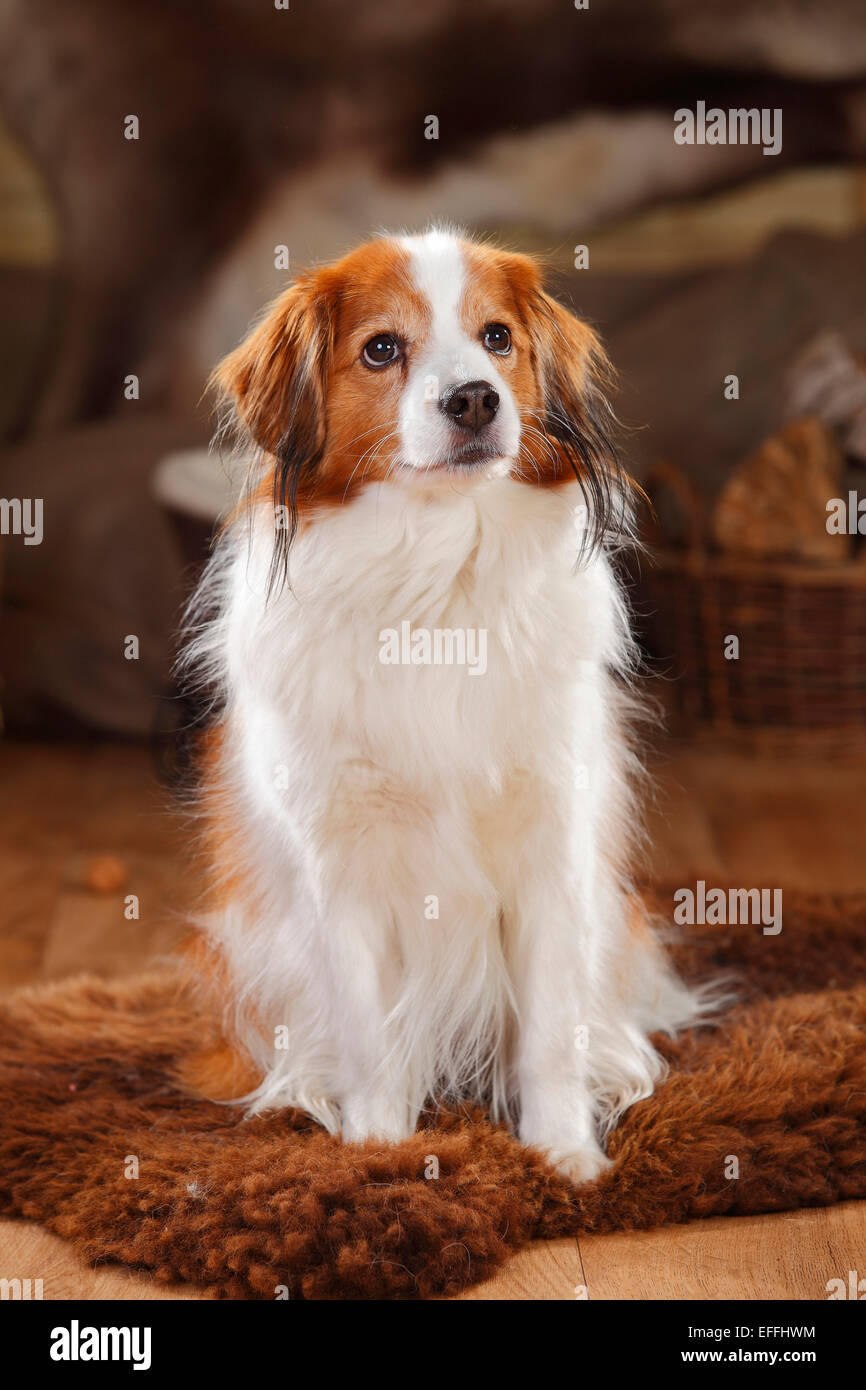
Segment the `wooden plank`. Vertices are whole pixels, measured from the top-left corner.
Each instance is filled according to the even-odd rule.
[[[687,804],[694,804],[709,823],[712,842],[718,846],[719,858],[733,879],[745,886],[781,886],[809,891],[858,892],[866,890],[866,809],[863,768],[834,762],[756,758],[729,753],[685,751],[671,761],[668,776],[678,780]],[[694,868],[686,827],[676,826],[675,852],[687,853]]]
[[[728,871],[728,865],[701,795],[690,776],[683,776],[679,762],[658,762],[651,769],[653,794],[646,808],[646,819],[649,848],[647,859],[649,874],[660,881],[672,881],[682,877],[685,884],[696,873],[724,878]]]
[[[124,885],[109,893],[96,893],[86,887],[86,861],[77,855],[67,861],[63,887],[58,897],[46,937],[40,968],[40,979],[59,979],[86,969],[110,978],[146,969],[155,959],[172,953],[190,929],[181,907],[187,893],[175,860],[133,853],[121,856],[128,875]],[[138,899],[138,918],[126,918],[126,899],[132,895]]]
[[[849,1270],[858,1269],[866,1277],[866,1201],[752,1217],[720,1217],[643,1232],[582,1236],[579,1242],[590,1298],[623,1300],[826,1299],[829,1279],[848,1279]]]
[[[31,982],[39,975],[45,942],[60,890],[60,873],[57,864],[29,846],[19,847],[6,842],[0,844],[0,993]]]
[[[92,1267],[79,1257],[66,1241],[32,1223],[0,1218],[0,1278],[42,1281],[41,1295],[44,1301],[68,1299],[81,1300],[109,1299],[114,1300],[193,1300],[205,1297],[203,1291],[192,1285],[174,1283],[168,1284],[156,1279],[148,1272],[136,1272],[117,1265],[104,1264]],[[37,1291],[37,1285],[30,1283],[31,1298]]]
[[[467,1290],[450,1301],[573,1301],[586,1296],[586,1280],[577,1241],[571,1237],[556,1240],[534,1242],[511,1258],[492,1278]]]
[[[113,976],[146,967],[154,957],[171,951],[183,936],[196,889],[195,876],[184,854],[182,822],[172,814],[170,796],[156,781],[149,752],[138,746],[115,745],[59,746],[2,744],[3,793],[0,811],[0,990],[42,978],[55,979],[87,969]],[[121,861],[127,880],[115,891],[102,895],[87,886],[88,865],[105,854]],[[139,920],[125,918],[124,909],[128,892],[139,897]]]

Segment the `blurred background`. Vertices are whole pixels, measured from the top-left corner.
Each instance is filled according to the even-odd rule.
[[[751,485],[768,507],[805,471],[845,469],[866,337],[866,24],[859,1],[594,0],[585,11],[564,0],[431,0],[424,5],[294,0],[286,10],[267,0],[159,0],[131,9],[108,0],[3,0],[0,39],[0,428],[5,444],[0,483],[4,497],[44,498],[44,538],[40,547],[2,536],[2,705],[7,732],[55,736],[86,731],[144,738],[160,720],[188,557],[164,504],[207,518],[225,486],[217,461],[159,466],[178,451],[206,444],[212,427],[201,389],[210,369],[295,268],[334,256],[381,228],[417,227],[441,217],[548,257],[557,291],[601,329],[623,382],[617,410],[627,426],[626,462],[652,492],[659,518],[656,543],[701,546],[716,532],[715,503],[734,470],[788,423],[818,413],[828,427],[792,438]],[[686,681],[679,704],[714,723],[863,723],[864,688],[844,694],[851,672],[837,671],[838,701],[801,671],[802,689],[779,687],[765,709],[745,679],[770,679],[779,653],[709,671],[700,628],[714,599],[686,585],[688,613],[677,615],[677,565],[649,578],[663,611],[646,638]],[[782,152],[767,156],[760,145],[676,145],[673,112],[701,101],[709,107],[783,110]],[[780,599],[795,626],[851,606],[848,586],[820,601],[788,587],[759,598],[764,609]],[[787,515],[783,536],[728,535],[727,554],[800,556],[810,540]],[[845,545],[827,546],[822,507],[810,515],[820,534],[812,561],[846,560]],[[714,598],[750,606],[732,575]],[[139,660],[117,659],[125,634],[139,636]],[[739,399],[723,394],[730,373],[739,377]]]
[[[10,826],[20,825],[39,746],[64,740],[33,796],[34,834],[62,833],[87,793],[95,799],[90,848],[107,839],[135,779],[97,792],[93,769],[137,765],[128,741],[168,743],[185,716],[169,675],[181,608],[228,485],[219,460],[204,453],[213,425],[201,390],[210,369],[296,268],[335,256],[374,232],[447,219],[547,258],[555,291],[600,329],[619,373],[625,460],[655,504],[641,519],[651,548],[630,577],[640,629],[678,744],[668,745],[670,835],[678,836],[678,860],[711,868],[779,841],[795,877],[860,884],[863,835],[862,735],[866,712],[866,558],[855,535],[827,533],[826,500],[858,492],[866,450],[866,27],[861,0],[589,0],[429,0],[421,6],[354,0],[151,0],[145,8],[104,0],[3,0],[0,10],[0,494],[45,501],[42,544],[0,535],[0,664]],[[782,151],[768,156],[760,144],[676,144],[674,112],[706,107],[782,110]],[[13,871],[33,894],[42,851],[31,845]],[[816,849],[815,826],[826,822],[827,844]]]
[[[866,899],[866,549],[852,527],[828,532],[826,502],[860,500],[866,447],[866,20],[862,0],[589,0],[585,9],[564,0],[197,0],[0,0],[0,521],[16,499],[43,500],[42,544],[0,533],[0,991],[85,970],[112,977],[142,968],[178,943],[198,896],[189,825],[171,811],[170,777],[190,714],[170,678],[181,609],[232,481],[206,449],[213,425],[202,390],[210,369],[297,268],[334,257],[375,232],[448,219],[548,259],[554,291],[599,328],[619,373],[625,461],[654,504],[641,510],[645,551],[628,576],[650,678],[668,716],[653,753],[647,872],[661,893],[693,883],[794,890],[840,897],[839,920],[856,922]],[[642,1242],[636,1265],[672,1269],[694,1296],[718,1296],[720,1269],[739,1290],[744,1267],[763,1269],[757,1297],[782,1296],[797,1270],[821,1269],[833,1242],[821,1225],[814,1248],[781,1216],[772,1240],[761,1222],[687,1246],[681,1228],[653,1265]],[[676,144],[674,113],[706,108],[782,111],[782,151],[766,156],[760,144]],[[81,1296],[129,1296],[55,1246],[38,1254],[7,1221],[0,1239],[8,1274],[52,1268],[52,1287]],[[864,1243],[853,1203],[839,1220],[836,1270]],[[758,940],[784,953],[786,934]]]

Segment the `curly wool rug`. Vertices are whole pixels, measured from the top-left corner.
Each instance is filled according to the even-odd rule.
[[[33,1219],[68,1239],[91,1261],[119,1261],[165,1280],[190,1280],[220,1297],[273,1299],[281,1286],[291,1298],[415,1298],[453,1293],[484,1278],[529,1239],[633,1228],[725,1213],[757,1213],[866,1197],[866,898],[817,900],[786,894],[783,932],[765,937],[759,928],[694,928],[676,952],[681,970],[693,977],[731,968],[741,976],[743,997],[718,1026],[664,1044],[671,1075],[652,1098],[633,1107],[609,1142],[615,1165],[598,1183],[578,1191],[552,1173],[543,1160],[475,1111],[440,1117],[398,1147],[346,1147],[294,1112],[242,1122],[231,1108],[188,1100],[173,1085],[175,1059],[208,1039],[212,1024],[198,1015],[177,976],[165,971],[119,983],[80,979],[22,992],[0,1008],[0,1211]]]

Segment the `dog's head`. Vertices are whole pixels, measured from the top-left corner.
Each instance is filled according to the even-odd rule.
[[[532,486],[557,486],[578,479],[587,500],[589,540],[599,540],[608,528],[620,489],[607,426],[611,418],[604,391],[608,365],[594,332],[544,291],[536,261],[435,230],[419,236],[385,238],[363,245],[338,262],[304,274],[272,305],[257,329],[216,369],[215,384],[230,399],[237,420],[273,463],[274,502],[289,511],[292,523],[281,544],[284,561],[301,511],[340,504],[371,481],[454,482],[455,475],[480,481],[512,477]]]

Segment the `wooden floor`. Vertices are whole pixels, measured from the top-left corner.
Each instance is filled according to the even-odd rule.
[[[0,744],[0,991],[90,968],[111,977],[134,971],[173,946],[184,931],[184,909],[197,895],[185,846],[186,831],[155,779],[147,751],[122,745],[62,746]],[[734,756],[717,748],[669,748],[654,768],[659,795],[650,813],[654,875],[689,884],[698,875],[749,885],[761,883],[835,892],[866,890],[866,779],[862,766]],[[653,1231],[534,1243],[488,1282],[462,1295],[466,1300],[826,1298],[826,1282],[857,1268],[866,1275],[866,1202],[762,1217],[712,1219]],[[0,1220],[0,1277],[43,1278],[44,1298],[150,1298],[199,1297],[196,1289],[160,1286],[145,1275],[111,1268],[88,1269],[59,1238],[25,1222]],[[121,862],[124,884],[102,894],[89,885],[95,859],[107,856]],[[117,905],[126,892],[140,897],[140,920],[126,922]]]

